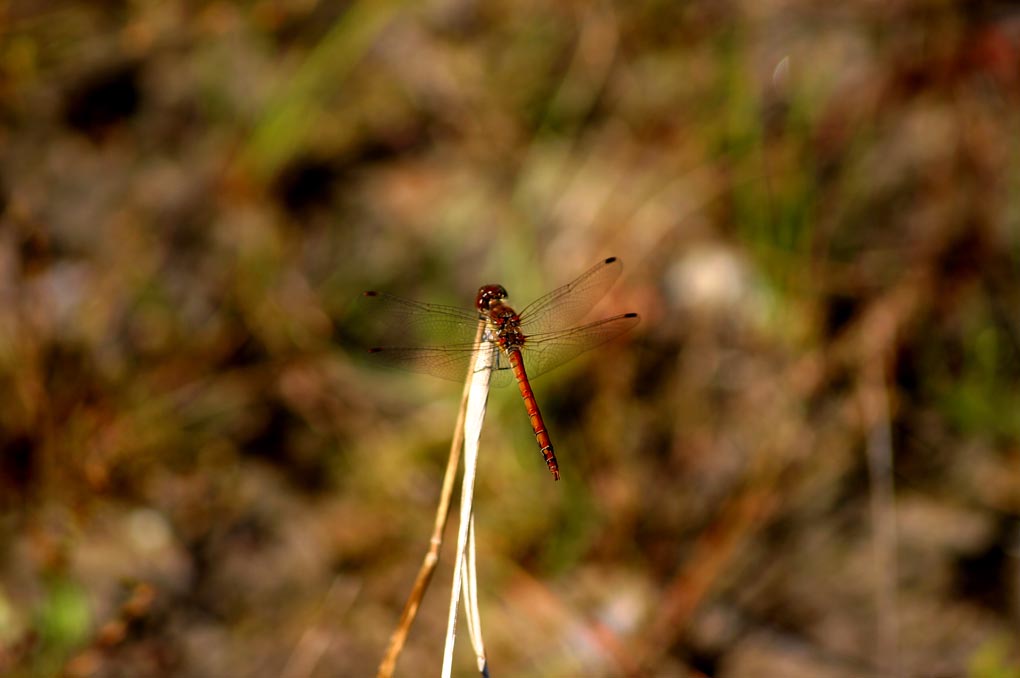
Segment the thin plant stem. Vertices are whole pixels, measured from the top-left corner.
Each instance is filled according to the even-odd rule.
[[[476,657],[480,673],[484,676],[488,676],[486,656],[481,629],[478,601],[477,571],[476,564],[476,546],[474,516],[472,514],[470,519],[466,558],[462,561],[465,570],[464,575],[464,605],[469,635]]]
[[[394,672],[397,660],[402,650],[423,598],[437,567],[445,529],[449,514],[454,485],[459,464],[460,450],[464,440],[464,428],[468,399],[474,374],[474,364],[466,376],[443,482],[429,546],[396,627],[391,635],[387,649],[377,671],[377,678],[391,678]],[[481,340],[484,324],[480,322],[475,340],[477,344]]]
[[[443,665],[442,676],[448,678],[452,675],[452,660],[455,641],[457,610],[460,600],[463,575],[468,569],[465,559],[467,555],[473,509],[473,495],[479,444],[487,401],[493,356],[493,351],[483,349],[476,352],[465,421],[464,448],[465,458],[457,548],[457,561],[455,565]],[[479,670],[484,675],[488,675],[484,656],[479,656]]]

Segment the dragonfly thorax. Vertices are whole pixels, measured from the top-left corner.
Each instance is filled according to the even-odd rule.
[[[521,321],[519,315],[510,307],[499,301],[495,301],[489,307],[488,316],[490,323],[495,330],[495,338],[500,347],[507,351],[520,348],[524,345],[526,338],[520,327]]]
[[[511,307],[503,302],[509,295],[503,286],[496,284],[481,286],[476,297],[476,306],[482,316],[488,319],[491,331],[487,332],[487,340],[496,342],[503,349],[508,351],[522,347],[525,342],[525,336],[520,327],[520,317]]]

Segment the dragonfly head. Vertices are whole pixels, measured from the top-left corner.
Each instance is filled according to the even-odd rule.
[[[480,287],[475,302],[476,307],[479,311],[484,313],[490,310],[492,302],[508,298],[508,294],[506,290],[502,285],[495,284],[491,284]]]

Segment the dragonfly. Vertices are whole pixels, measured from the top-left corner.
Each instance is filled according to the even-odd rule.
[[[637,313],[626,313],[584,324],[579,324],[619,277],[623,266],[617,257],[609,257],[599,262],[571,282],[540,297],[517,312],[509,304],[507,290],[500,284],[483,285],[476,295],[473,309],[413,301],[378,291],[363,292],[371,317],[381,324],[381,330],[399,338],[400,345],[369,348],[373,360],[390,367],[424,373],[463,383],[478,351],[491,351],[491,384],[500,387],[516,381],[542,456],[554,479],[559,480],[560,472],[552,443],[529,380],[543,374],[615,338],[633,328],[640,321]]]

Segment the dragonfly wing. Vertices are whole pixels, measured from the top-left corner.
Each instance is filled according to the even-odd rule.
[[[516,381],[516,378],[505,354],[502,350],[497,348],[493,362],[493,369],[491,377],[490,385],[494,387],[504,387]]]
[[[445,379],[462,383],[466,380],[475,351],[474,345],[463,345],[460,346],[403,348],[399,347],[385,347],[369,349],[370,361],[386,367],[423,373]],[[494,344],[487,343],[482,346],[481,350],[499,351]]]
[[[457,307],[418,302],[381,292],[370,291],[363,294],[361,300],[368,334],[381,344],[391,344],[401,346],[447,346],[461,351],[465,345],[474,343],[479,321],[478,312]]]
[[[533,334],[528,336],[522,349],[522,354],[529,377],[536,377],[565,363],[585,352],[617,337],[636,326],[640,317],[635,313],[627,313],[563,331]]]
[[[462,383],[466,380],[475,352],[479,321],[478,312],[456,307],[418,302],[381,292],[364,292],[362,301],[369,336],[380,342],[380,346],[368,350],[370,362],[386,367],[422,373]],[[483,342],[482,349],[494,351],[491,386],[505,386],[515,380],[506,358],[494,343]]]
[[[537,334],[551,332],[572,326],[583,318],[605,294],[622,272],[622,264],[618,258],[610,257],[598,263],[573,281],[546,294],[522,309],[520,313],[522,330],[527,334]]]

